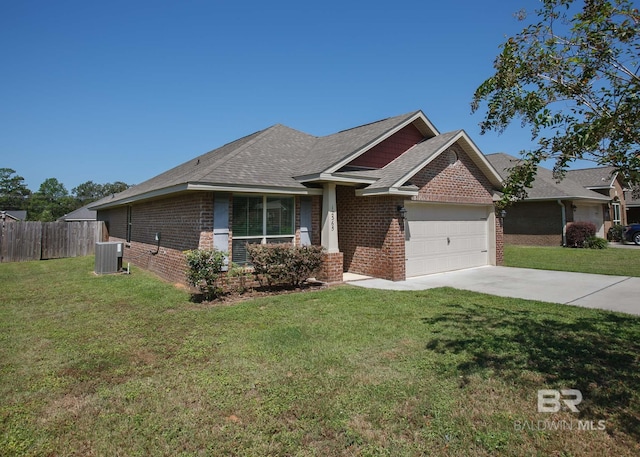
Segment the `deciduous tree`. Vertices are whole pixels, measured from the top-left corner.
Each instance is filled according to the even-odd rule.
[[[537,149],[522,152],[523,161],[513,169],[506,183],[504,202],[525,196],[535,176],[536,167],[544,160],[555,159],[554,171],[560,180],[571,162],[579,159],[590,160],[599,165],[612,165],[631,183],[639,183],[640,149],[640,14],[630,0],[541,0],[542,5],[529,25],[502,45],[502,50],[494,62],[495,73],[478,87],[473,97],[472,110],[487,109],[480,126],[482,134],[488,131],[501,132],[516,119],[531,130],[533,139],[537,141]],[[530,17],[521,11],[518,18],[526,22]]]

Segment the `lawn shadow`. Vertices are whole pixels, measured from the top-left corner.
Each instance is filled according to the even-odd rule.
[[[629,435],[640,439],[640,411],[638,407],[638,393],[640,389],[640,319],[602,311],[588,312],[594,317],[583,317],[569,308],[566,315],[549,312],[548,308],[538,311],[512,310],[490,305],[470,303],[448,305],[448,312],[421,320],[429,327],[432,336],[425,349],[441,353],[461,354],[464,360],[455,366],[462,376],[492,371],[506,380],[521,384],[532,382],[523,378],[524,372],[533,372],[542,377],[544,385],[532,388],[539,389],[554,388],[579,389],[583,395],[579,418],[586,420],[612,419]]]

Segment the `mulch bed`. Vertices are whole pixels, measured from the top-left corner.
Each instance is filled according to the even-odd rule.
[[[261,286],[248,289],[242,293],[234,292],[227,292],[210,301],[204,300],[203,295],[198,293],[193,293],[191,297],[191,301],[205,307],[222,306],[228,306],[257,298],[269,296],[297,293],[301,293],[326,289],[329,287],[326,283],[318,282],[308,282],[296,288],[288,286]]]

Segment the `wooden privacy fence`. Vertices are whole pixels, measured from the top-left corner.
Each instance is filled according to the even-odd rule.
[[[95,243],[103,240],[103,236],[107,233],[104,222],[92,221],[75,222],[13,222],[7,223],[0,229],[0,262],[10,262],[51,259],[91,255],[95,254]]]

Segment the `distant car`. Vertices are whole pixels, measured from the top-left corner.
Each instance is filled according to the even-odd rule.
[[[630,242],[634,242],[636,245],[640,245],[640,223],[636,224],[627,225],[623,233],[623,237],[626,241]]]

